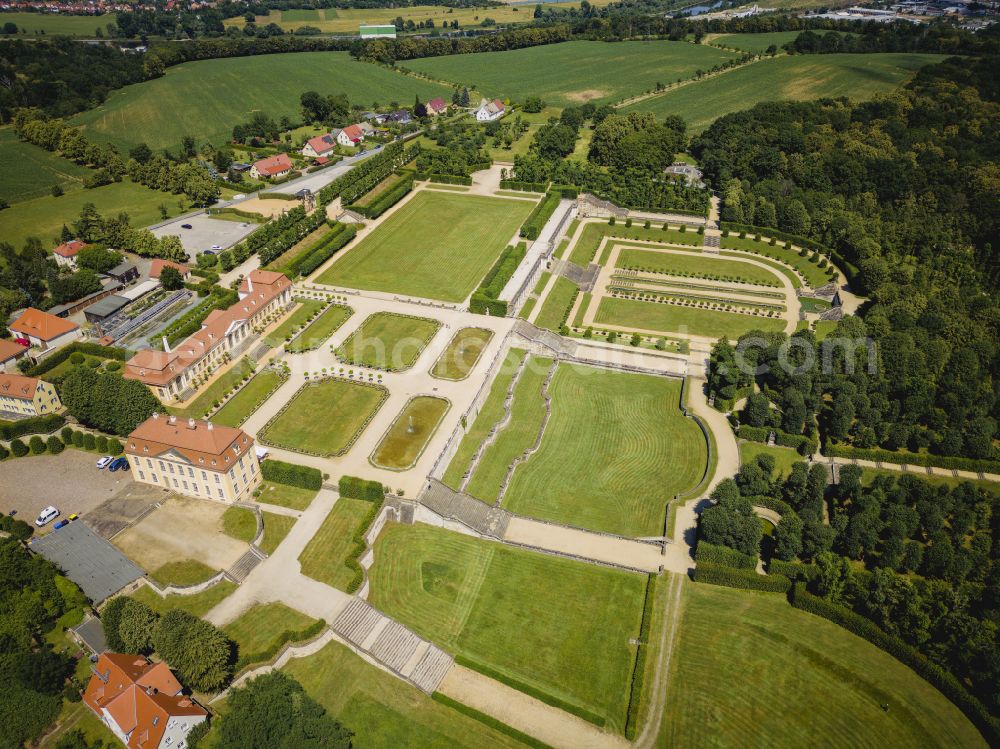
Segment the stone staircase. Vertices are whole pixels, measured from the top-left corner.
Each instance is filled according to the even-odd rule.
[[[504,537],[511,515],[505,510],[491,506],[465,493],[456,491],[435,479],[430,479],[427,487],[418,499],[421,504],[444,518],[460,522],[480,534],[500,539]]]
[[[562,354],[568,356],[573,356],[577,348],[577,344],[547,330],[542,329],[524,320],[517,320],[514,325],[513,332],[528,340],[535,342],[549,349],[555,354]]]
[[[574,283],[584,292],[592,291],[601,267],[601,266],[595,263],[589,264],[587,268],[582,268],[578,265],[567,260],[557,259],[552,260],[552,271]]]
[[[250,545],[249,549],[225,572],[227,576],[237,583],[241,583],[260,562],[267,558],[266,554],[254,545]]]
[[[394,673],[429,694],[434,692],[454,662],[452,656],[431,643],[421,638],[403,625],[387,617],[360,598],[354,598],[336,618],[330,628],[338,635]]]

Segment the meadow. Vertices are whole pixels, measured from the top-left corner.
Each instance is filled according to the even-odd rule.
[[[600,302],[594,319],[595,323],[619,326],[624,328],[646,330],[667,333],[679,333],[714,338],[725,336],[732,340],[751,330],[761,330],[767,332],[777,332],[785,330],[785,321],[780,318],[771,318],[661,303],[605,297]]]
[[[495,544],[434,527],[389,524],[375,544],[375,563],[370,571],[370,603],[446,649],[604,719],[609,731],[622,731],[636,647],[629,640],[638,636],[646,580],[644,576]]]
[[[138,142],[145,142],[153,149],[178,148],[184,135],[196,135],[199,146],[205,143],[222,144],[230,139],[233,126],[247,120],[252,112],[261,110],[276,120],[289,115],[294,121],[301,117],[299,99],[304,91],[315,90],[322,94],[345,93],[353,103],[373,104],[410,103],[417,93],[423,101],[441,95],[450,97],[450,90],[438,84],[405,76],[378,66],[354,60],[345,52],[306,52],[198,61],[168,68],[164,76],[112,92],[104,104],[73,117],[70,123],[81,125],[89,139],[114,143],[125,153]]]
[[[680,379],[631,374],[585,366],[560,364],[549,389],[552,411],[538,452],[515,470],[503,504],[514,512],[598,531],[634,536],[662,534],[666,502],[676,494],[697,485],[708,461],[705,440],[698,426],[679,411]]]
[[[513,237],[535,205],[531,202],[433,191],[419,191],[357,245],[341,255],[333,265],[314,280],[321,284],[430,298],[451,302],[462,302],[469,296]]]
[[[888,92],[909,80],[919,68],[945,59],[941,55],[909,53],[881,53],[784,56],[764,60],[700,81],[687,84],[666,93],[626,107],[625,111],[651,112],[658,118],[677,113],[687,121],[689,133],[702,132],[715,120],[723,115],[749,108],[763,101],[787,100],[807,100],[824,97],[846,97],[855,101],[867,100]]]
[[[783,45],[797,38],[801,31],[784,31],[780,32],[750,33],[739,33],[712,35],[705,43],[745,51],[757,53],[763,53],[772,45],[776,46],[780,52]]]
[[[415,464],[449,408],[451,404],[446,399],[430,396],[416,396],[410,400],[393,422],[371,456],[373,465],[390,470],[407,470]]]
[[[90,169],[56,155],[42,148],[19,140],[11,127],[2,127],[0,131],[0,159],[9,166],[0,185],[0,198],[11,204],[50,195],[53,186],[59,185],[65,192],[82,189],[84,179],[92,173]]]
[[[440,322],[430,319],[392,313],[374,313],[367,318],[345,341],[336,351],[337,359],[349,364],[393,371],[401,371],[411,368],[425,347],[441,326]]]
[[[96,15],[74,15],[47,13],[14,12],[0,14],[0,26],[7,23],[14,23],[19,27],[17,37],[34,36],[40,35],[47,36],[58,35],[80,37],[94,37],[98,28],[106,35],[108,24],[115,24],[116,20],[115,14]]]
[[[651,90],[659,83],[668,84],[693,76],[698,69],[704,70],[733,57],[734,53],[710,46],[668,41],[637,41],[609,43],[593,41],[574,41],[516,50],[436,57],[404,61],[403,66],[441,80],[445,80],[473,88],[487,96],[521,101],[530,96],[539,96],[548,104],[571,107],[591,100],[597,104],[610,103]]]
[[[683,612],[671,663],[666,709],[657,746],[812,746],[820,736],[825,747],[881,746],[885,747],[986,746],[981,736],[957,708],[927,682],[886,653],[829,621],[792,608],[783,596],[743,591],[684,581]]]

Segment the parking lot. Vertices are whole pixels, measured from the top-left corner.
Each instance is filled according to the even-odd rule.
[[[203,214],[182,218],[151,228],[152,233],[158,237],[170,235],[179,235],[182,245],[193,261],[195,256],[215,246],[227,248],[244,238],[260,225],[252,223],[215,219]],[[191,229],[181,228],[185,224],[191,225]]]

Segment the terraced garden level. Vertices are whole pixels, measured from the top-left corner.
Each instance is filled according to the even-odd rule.
[[[342,454],[351,446],[388,396],[388,391],[381,386],[337,378],[329,378],[305,384],[292,398],[283,410],[260,431],[259,438],[262,443],[285,449],[326,457]]]
[[[713,338],[726,337],[734,341],[749,330],[761,330],[767,332],[781,332],[787,326],[783,319],[740,314],[714,310],[668,304],[605,297],[600,302],[594,319],[597,324],[612,325],[631,330],[645,330],[667,333],[678,333]]]
[[[297,337],[287,345],[286,349],[292,353],[312,350],[319,347],[351,317],[353,310],[345,305],[333,304],[321,314]]]
[[[640,249],[632,247],[622,247],[615,264],[617,268],[679,276],[750,284],[773,287],[779,287],[779,282],[774,272],[751,263],[719,258],[703,254],[699,255]]]
[[[348,364],[375,368],[390,371],[402,371],[412,367],[428,343],[441,326],[440,321],[392,313],[376,313],[369,316],[358,329],[353,332],[336,351],[337,358]]]
[[[363,527],[365,519],[372,511],[373,503],[366,501],[340,497],[318,530],[299,557],[302,573],[341,590],[346,590],[356,573],[356,567],[348,567],[348,560],[355,557],[355,537]]]
[[[259,372],[218,411],[210,418],[214,423],[235,427],[243,423],[284,381],[284,376],[274,369],[267,367]]]
[[[456,333],[431,371],[431,376],[436,378],[457,381],[466,378],[479,360],[483,351],[493,337],[493,332],[485,328],[470,327],[461,329]]]
[[[622,732],[635,650],[630,640],[638,636],[646,580],[644,576],[508,547],[429,526],[389,525],[384,529],[375,545],[375,563],[370,571],[372,605],[448,650],[592,714],[612,732]]]
[[[589,263],[598,261],[597,250],[605,238],[641,240],[649,242],[679,244],[692,247],[692,252],[701,252],[702,236],[693,231],[682,232],[677,229],[646,228],[637,226],[627,227],[622,224],[610,225],[606,223],[591,222],[586,224],[570,255],[570,261],[585,268]],[[608,241],[606,248],[614,242]]]
[[[826,285],[829,281],[829,277],[825,269],[819,267],[818,262],[812,262],[806,257],[801,256],[797,250],[783,248],[784,242],[771,245],[769,239],[765,238],[758,240],[751,236],[741,238],[737,236],[720,237],[720,247],[727,249],[744,250],[765,255],[795,268],[811,287],[816,288]]]
[[[405,470],[411,468],[416,462],[432,437],[450,405],[446,399],[429,396],[418,396],[410,400],[394,421],[372,455],[371,460],[376,466],[390,470]]]

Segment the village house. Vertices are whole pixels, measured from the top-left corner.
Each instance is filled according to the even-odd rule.
[[[148,349],[141,350],[126,363],[124,377],[137,380],[147,385],[161,400],[168,401],[180,396],[188,388],[196,386],[196,380],[207,377],[218,367],[247,348],[256,337],[256,330],[268,316],[282,312],[292,304],[292,284],[283,274],[258,269],[250,273],[239,289],[240,300],[225,310],[212,310],[202,323],[202,328],[171,349],[164,338],[164,351]]]
[[[344,128],[332,131],[335,135],[337,143],[343,146],[348,147],[355,146],[362,142],[364,138],[364,133],[358,125],[350,125]]]
[[[80,250],[87,246],[85,242],[75,239],[73,239],[54,248],[53,253],[58,266],[73,269],[77,267],[76,257]]]
[[[159,279],[164,268],[170,267],[176,269],[184,282],[190,281],[191,275],[191,268],[182,264],[167,260],[161,259],[154,259],[150,265],[149,278],[154,279]]]
[[[308,140],[301,151],[302,155],[308,158],[328,157],[333,154],[337,144],[337,139],[335,135],[331,133],[326,134],[314,137]]]
[[[93,672],[83,696],[83,701],[122,742],[131,749],[186,749],[188,732],[207,719],[207,711],[183,693],[181,685],[164,661],[154,664],[141,655],[106,652],[101,654],[92,668]]]
[[[475,111],[474,115],[477,121],[484,122],[499,120],[505,113],[505,108],[503,103],[498,99],[488,102],[483,100]]]
[[[405,125],[409,124],[413,121],[410,111],[404,108],[391,113],[385,117],[385,121],[401,125]]]
[[[26,417],[42,416],[59,412],[62,408],[61,402],[53,385],[37,378],[3,372],[0,376],[0,413]]]
[[[289,155],[282,153],[256,161],[250,168],[250,174],[253,179],[270,179],[287,175],[292,171],[293,165]]]
[[[79,325],[35,308],[28,308],[13,322],[9,326],[9,330],[15,338],[25,340],[32,346],[44,351],[53,350],[80,338],[81,334]]]
[[[184,419],[155,413],[130,434],[125,446],[133,479],[159,487],[168,488],[185,495],[228,502],[248,501],[262,479],[253,439],[239,428],[217,426],[206,420]]]
[[[28,354],[28,346],[16,342],[5,339],[0,339],[0,372],[15,372],[17,368],[16,366],[18,361]]]
[[[432,116],[432,117],[447,113],[449,105],[443,97],[436,97],[426,103],[425,108],[428,116]]]

